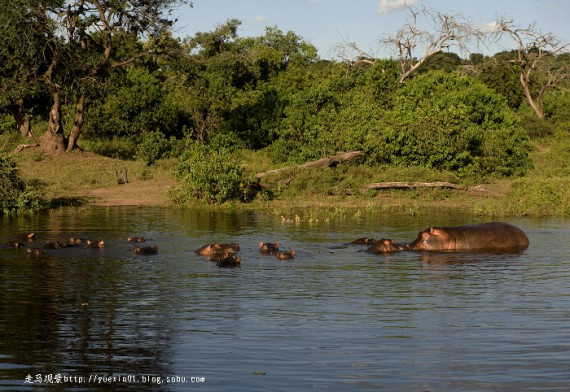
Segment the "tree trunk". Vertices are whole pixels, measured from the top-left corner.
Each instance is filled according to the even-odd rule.
[[[81,133],[85,118],[85,101],[86,99],[85,94],[81,93],[79,96],[76,106],[76,110],[75,115],[73,126],[68,139],[67,152],[72,151],[76,147],[76,143],[78,138]]]
[[[522,70],[519,79],[523,87],[525,95],[527,101],[534,111],[537,116],[541,119],[545,118],[544,117],[544,112],[541,98],[536,103],[531,94],[528,80],[524,76]]]
[[[61,104],[59,92],[56,88],[52,88],[52,97],[53,101],[51,110],[49,116],[48,130],[41,138],[40,144],[42,149],[48,152],[64,152],[66,143],[63,133],[63,128],[61,116]]]
[[[14,115],[16,122],[17,127],[22,136],[30,139],[33,135],[31,129],[30,121],[29,116],[25,113],[24,106],[24,100],[19,98],[16,102],[17,107],[16,111]]]

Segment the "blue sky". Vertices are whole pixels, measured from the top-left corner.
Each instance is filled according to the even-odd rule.
[[[291,30],[317,47],[320,57],[325,58],[335,57],[333,47],[343,41],[355,41],[360,48],[379,57],[390,57],[392,54],[378,43],[379,39],[389,34],[393,34],[402,26],[409,14],[407,10],[401,7],[402,0],[234,0],[193,0],[193,8],[179,8],[176,12],[180,20],[175,27],[175,34],[181,37],[190,36],[199,31],[212,31],[218,25],[232,18],[241,20],[242,24],[238,32],[240,37],[264,35],[266,26],[276,26],[284,32]],[[564,42],[570,42],[570,0],[423,0],[424,5],[441,12],[460,14],[475,24],[482,25],[492,22],[499,16],[514,20],[517,25],[524,26],[534,23],[542,32],[551,32]],[[505,47],[474,48],[473,51],[491,54]],[[415,0],[407,0],[409,4]]]

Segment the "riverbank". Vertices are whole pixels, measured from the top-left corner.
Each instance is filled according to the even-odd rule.
[[[552,150],[547,146],[536,146],[533,153],[535,168],[527,177],[497,180],[481,185],[479,191],[445,189],[373,190],[361,194],[359,189],[368,183],[379,181],[453,181],[452,175],[425,169],[400,169],[388,168],[381,170],[359,166],[286,171],[277,175],[264,177],[261,182],[265,192],[251,203],[230,205],[239,208],[266,208],[287,215],[287,211],[297,208],[313,209],[324,208],[340,214],[349,209],[383,211],[394,211],[415,214],[426,208],[446,208],[479,215],[496,216],[570,216],[570,176],[546,175],[548,168],[553,166]],[[173,174],[177,161],[173,159],[162,160],[151,166],[146,166],[143,162],[109,158],[85,151],[53,155],[30,149],[14,156],[23,177],[42,186],[52,206],[94,205],[99,206],[172,206],[171,194],[176,185]],[[249,171],[253,173],[270,168],[267,157],[258,154],[244,157]],[[117,184],[117,172],[121,170],[127,170],[128,182],[124,184]]]

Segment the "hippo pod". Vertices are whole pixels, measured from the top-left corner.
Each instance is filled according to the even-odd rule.
[[[485,223],[452,227],[434,227],[428,228],[418,234],[418,236],[413,242],[408,245],[408,249],[424,251],[521,251],[527,248],[529,244],[528,238],[522,230],[512,225],[502,222],[490,222]]]

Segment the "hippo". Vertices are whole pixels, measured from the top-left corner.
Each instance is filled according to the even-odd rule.
[[[233,253],[237,253],[241,247],[236,243],[229,243],[223,244],[215,243],[211,244],[209,243],[199,248],[194,252],[200,255],[207,256],[213,253],[222,253],[226,251]]]
[[[26,241],[30,242],[35,240],[35,233],[31,232],[32,233],[27,233],[19,234],[16,238],[21,241]]]
[[[350,245],[372,245],[376,240],[372,238],[366,237],[361,237],[363,238],[359,238],[347,244]]]
[[[148,241],[143,237],[128,237],[127,240],[129,242],[135,242],[140,243]]]
[[[10,240],[5,244],[6,246],[11,248],[18,249],[25,246],[24,244],[18,241],[14,240]]]
[[[68,244],[58,241],[46,241],[46,242],[43,247],[45,249],[60,249],[67,248],[68,246]]]
[[[279,249],[279,244],[277,240],[275,243],[264,243],[260,241],[259,244],[260,249],[260,253],[268,255],[271,254],[275,254],[277,253]]]
[[[380,240],[373,242],[372,245],[367,248],[367,252],[374,253],[391,253],[399,251],[408,249],[408,245],[402,245],[396,244],[394,240],[390,239],[380,239]]]
[[[87,239],[86,242],[86,248],[104,248],[105,244],[103,240],[95,241],[93,241],[89,239]]]
[[[207,260],[218,263],[219,266],[236,266],[241,263],[241,259],[236,253],[227,250],[219,252],[212,252],[208,255]]]
[[[217,265],[220,267],[236,267],[241,265],[241,258],[236,255],[237,254],[228,253],[226,252],[225,256],[218,261],[217,260]]]
[[[505,252],[514,251],[522,251],[528,247],[529,241],[525,233],[520,229],[507,223],[501,222],[490,222],[486,223],[451,227],[430,227],[419,233],[417,238],[411,243],[407,245],[407,249],[422,251],[501,251]]]
[[[81,245],[84,241],[85,243],[85,239],[77,237],[70,237],[68,243],[69,246],[74,246]]]
[[[156,246],[136,247],[134,248],[135,253],[139,255],[151,255],[158,254],[158,246],[154,245]]]
[[[289,260],[294,259],[296,255],[296,251],[294,250],[292,251],[287,251],[279,252],[279,250],[276,254],[277,259],[282,260]]]
[[[40,249],[34,248],[28,248],[27,251],[30,254],[34,256],[39,257],[46,255],[46,252]]]

